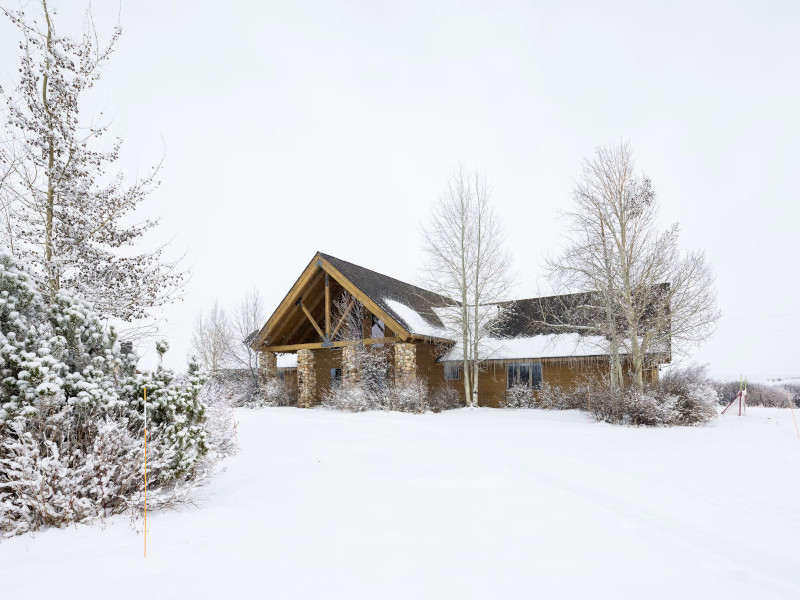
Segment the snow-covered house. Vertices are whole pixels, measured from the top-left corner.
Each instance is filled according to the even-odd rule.
[[[432,292],[318,251],[263,327],[249,339],[251,347],[258,352],[260,380],[264,383],[279,377],[297,388],[299,407],[317,405],[330,386],[344,377],[354,376],[353,349],[358,345],[383,348],[389,353],[389,371],[385,376],[399,382],[421,377],[430,388],[451,387],[463,394],[460,347],[443,322],[441,309],[454,301]],[[581,303],[586,295],[574,295],[526,299],[496,305],[499,313],[504,312],[503,325],[497,337],[483,341],[482,353],[486,358],[479,380],[479,406],[500,406],[508,389],[516,384],[538,388],[543,382],[568,387],[587,374],[608,374],[609,362],[607,342],[604,337],[580,334],[580,327],[569,328],[558,322],[558,311]],[[669,352],[652,358],[648,377],[656,379],[659,364],[669,362]],[[359,335],[352,334],[352,311],[358,311]]]

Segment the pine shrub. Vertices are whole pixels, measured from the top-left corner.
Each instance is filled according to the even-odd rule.
[[[152,373],[136,373],[134,356],[120,354],[116,335],[85,305],[63,292],[50,299],[43,296],[9,256],[1,255],[0,264],[0,531],[5,536],[28,532],[44,526],[60,526],[122,512],[139,504],[142,488],[144,385],[148,390],[148,466],[155,498],[168,498],[168,488],[195,476],[200,459],[209,453],[205,421],[205,407],[198,397],[206,378],[193,363],[183,380],[162,367]]]

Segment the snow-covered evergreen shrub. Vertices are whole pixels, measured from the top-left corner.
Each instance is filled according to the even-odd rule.
[[[63,293],[50,300],[41,295],[10,257],[0,254],[0,531],[9,536],[49,525],[58,526],[124,511],[138,500],[142,485],[143,437],[143,386],[148,385],[148,468],[154,488],[191,477],[200,458],[209,451],[204,427],[205,409],[197,397],[206,377],[193,365],[184,381],[178,382],[168,370],[136,374],[134,357],[121,355],[113,329],[107,329],[88,307]]]
[[[177,380],[173,371],[159,367],[152,373],[135,374],[125,382],[124,389],[127,393],[128,405],[133,408],[137,417],[143,414],[145,387],[147,391],[148,441],[153,440],[154,454],[148,463],[148,471],[152,472],[152,480],[167,483],[184,476],[191,477],[193,468],[199,459],[207,453],[206,432],[203,424],[205,420],[205,407],[197,397],[208,376],[200,369],[196,361],[190,360],[189,369],[184,381]]]

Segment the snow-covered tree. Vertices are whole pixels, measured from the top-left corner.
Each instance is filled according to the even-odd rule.
[[[452,304],[440,308],[440,314],[461,349],[465,395],[467,406],[477,406],[479,373],[482,364],[488,357],[484,341],[502,327],[502,317],[494,303],[507,299],[514,282],[511,256],[505,247],[505,231],[490,202],[490,191],[484,179],[477,173],[468,176],[459,168],[433,207],[429,223],[422,232],[424,262],[423,287],[453,300]]]
[[[89,14],[86,30],[79,39],[60,34],[55,27],[55,12],[43,0],[34,15],[23,11],[2,10],[22,35],[18,85],[13,93],[4,94],[9,114],[0,136],[0,186],[6,241],[16,257],[23,260],[37,285],[53,299],[64,289],[88,303],[99,315],[128,321],[149,316],[153,309],[178,297],[184,277],[176,262],[165,260],[164,245],[145,253],[136,248],[146,233],[158,224],[156,220],[145,220],[129,225],[134,212],[157,185],[158,164],[143,178],[127,181],[121,173],[112,173],[118,163],[121,139],[114,140],[101,149],[109,125],[84,121],[80,111],[85,94],[93,88],[109,60],[122,30],[115,27],[107,43],[100,43]]]

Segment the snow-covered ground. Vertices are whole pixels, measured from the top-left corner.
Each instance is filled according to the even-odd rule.
[[[123,516],[99,525],[47,531],[0,542],[0,598],[370,598],[670,598],[800,598],[800,446],[789,410],[750,408],[746,417],[726,416],[707,427],[659,429],[625,428],[590,422],[581,413],[479,409],[424,415],[385,413],[347,414],[318,409],[279,408],[238,412],[240,452],[200,495],[197,507],[148,515],[148,558],[142,559],[142,538]]]

